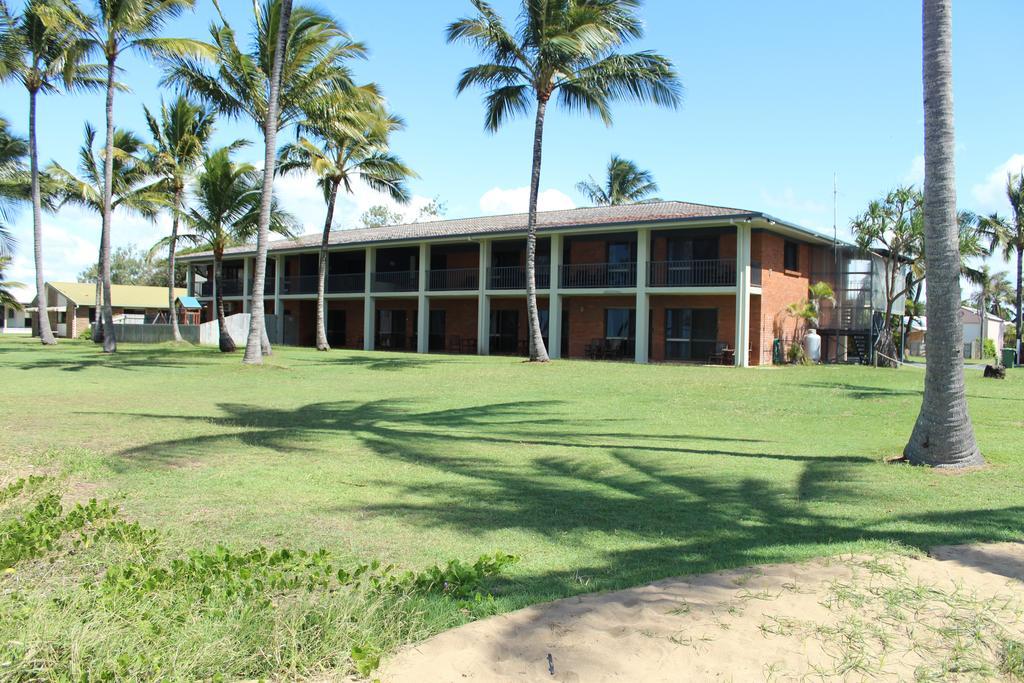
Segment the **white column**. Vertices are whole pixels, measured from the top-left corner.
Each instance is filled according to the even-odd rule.
[[[550,238],[550,279],[548,306],[548,354],[550,359],[560,359],[562,343],[562,297],[559,291],[559,275],[563,253],[563,242],[561,234],[553,234]]]
[[[195,281],[193,264],[188,262],[186,270],[186,287],[189,296],[195,296]]]
[[[429,245],[422,242],[419,246],[418,273],[418,283],[417,298],[418,302],[417,313],[417,353],[427,353],[429,346],[429,300],[427,296],[427,267],[429,263]]]
[[[372,295],[373,272],[375,268],[375,258],[376,248],[367,246],[365,253],[364,280],[364,309],[363,324],[364,350],[369,351],[374,350],[375,332],[375,302]]]
[[[649,327],[650,301],[647,289],[647,282],[648,266],[650,255],[650,229],[640,229],[637,234],[636,293],[635,316],[635,363],[647,363],[649,359]]]
[[[243,312],[247,313],[251,312],[250,289],[251,263],[251,259],[248,257],[243,257]]]
[[[481,240],[479,244],[478,309],[477,314],[478,318],[477,333],[477,354],[484,355],[489,355],[489,323],[490,303],[489,296],[485,293],[489,285],[489,273],[491,258],[491,240]]]
[[[735,366],[740,367],[749,367],[750,292],[751,284],[750,276],[751,252],[751,228],[749,223],[739,223],[737,227],[736,284],[735,329]]]

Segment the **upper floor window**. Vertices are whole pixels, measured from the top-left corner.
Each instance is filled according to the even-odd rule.
[[[800,270],[799,256],[799,243],[787,241],[784,244],[784,266],[785,270],[798,271]]]

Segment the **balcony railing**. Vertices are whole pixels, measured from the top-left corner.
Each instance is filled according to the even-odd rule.
[[[648,285],[652,287],[689,287],[732,286],[736,285],[736,259],[702,259],[696,260],[659,261],[650,263]]]
[[[631,288],[636,286],[636,262],[625,263],[568,264],[561,267],[561,288],[581,288],[622,287]]]
[[[348,273],[344,274],[328,274],[325,284],[325,293],[356,293],[364,291],[365,277],[363,273]],[[287,276],[282,279],[282,294],[315,294],[318,286],[318,275],[302,275],[300,276]]]
[[[427,284],[429,291],[476,290],[479,285],[479,270],[475,268],[465,268],[463,269],[448,269],[430,270],[427,274]]]
[[[372,292],[409,292],[418,290],[418,282],[419,272],[414,270],[412,271],[380,272],[372,272]]]
[[[230,278],[222,280],[221,285],[221,296],[243,296],[243,283],[241,279]],[[214,285],[212,279],[205,282],[196,282],[194,288],[197,297],[212,297],[214,294]]]
[[[501,266],[488,268],[488,285],[490,289],[500,290],[519,289],[526,289],[526,268],[522,266]],[[538,289],[548,289],[550,285],[550,264],[541,264],[536,269],[536,285]]]

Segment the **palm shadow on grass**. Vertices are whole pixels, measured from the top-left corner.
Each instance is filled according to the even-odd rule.
[[[437,477],[361,480],[359,485],[380,488],[380,499],[360,506],[365,515],[391,517],[424,530],[448,528],[467,534],[514,529],[588,546],[585,555],[601,561],[569,570],[519,574],[504,589],[517,605],[578,593],[634,585],[655,579],[778,560],[806,553],[817,554],[863,542],[894,543],[924,549],[935,545],[1019,538],[1024,524],[1024,506],[944,512],[886,512],[882,496],[866,485],[855,492],[873,513],[855,520],[820,512],[822,502],[846,502],[853,495],[847,482],[860,472],[870,481],[870,467],[885,467],[867,456],[768,453],[764,441],[726,435],[632,433],[602,420],[584,421],[560,412],[560,402],[528,401],[417,411],[413,405],[387,401],[320,403],[282,409],[238,403],[221,404],[219,417],[124,413],[124,419],[163,420],[210,424],[218,433],[155,442],[121,451],[114,465],[123,469],[165,467],[231,449],[232,444],[271,450],[286,459],[326,453],[324,439],[351,439],[381,458],[434,471]],[[756,470],[736,468],[749,458],[800,468],[796,490],[756,476]],[[512,465],[493,455],[478,455],[474,451],[483,447],[537,447],[539,455]],[[631,536],[635,543],[602,545],[592,539],[615,538],[619,533]],[[544,448],[572,449],[570,458],[546,455]],[[723,459],[719,470],[707,468],[707,457]],[[324,512],[344,516],[352,510],[341,505]],[[702,467],[687,467],[690,458]]]
[[[133,349],[121,346],[117,352],[112,354],[103,354],[97,346],[94,352],[84,352],[80,349],[73,355],[54,355],[20,363],[13,363],[12,367],[23,370],[37,370],[46,369],[70,372],[79,372],[92,369],[111,369],[129,372],[154,368],[179,369],[187,369],[194,366],[215,364],[220,356],[214,349],[198,351],[193,347],[180,350],[172,349],[156,350],[151,348]]]

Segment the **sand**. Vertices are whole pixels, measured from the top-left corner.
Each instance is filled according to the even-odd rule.
[[[584,681],[992,680],[1016,680],[1002,670],[1008,641],[1024,642],[1024,543],[939,547],[926,557],[848,557],[794,564],[763,566],[667,580],[627,590],[582,596],[539,605],[459,627],[397,653],[377,674],[383,682]]]

